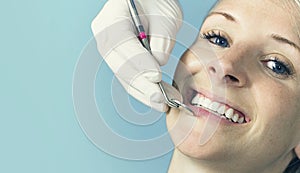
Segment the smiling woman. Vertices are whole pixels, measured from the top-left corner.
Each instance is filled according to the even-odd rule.
[[[177,85],[186,87],[193,94],[185,95],[185,104],[189,105],[196,112],[197,122],[191,132],[183,142],[176,147],[168,172],[279,172],[300,172],[300,163],[298,158],[300,138],[300,118],[299,114],[300,108],[300,52],[299,27],[300,21],[298,17],[300,8],[295,1],[288,0],[284,1],[277,1],[243,0],[239,1],[231,0],[220,0],[207,16],[202,26],[198,39],[182,57],[181,60],[192,75],[189,80],[180,80],[181,69],[179,67],[174,77],[175,81],[182,81],[186,83]],[[209,116],[214,116],[219,118],[218,128],[208,142],[202,145],[198,144]],[[172,109],[168,112],[167,119],[168,128],[172,128],[183,114],[176,110]],[[203,55],[204,47],[209,47],[216,53],[216,59]],[[172,138],[176,139],[176,134],[172,133]],[[188,81],[194,81],[191,85]]]
[[[98,45],[99,51],[122,84],[129,93],[140,101],[161,111],[167,111],[166,121],[169,132],[175,146],[174,152],[169,168],[169,173],[191,173],[195,172],[216,173],[277,173],[300,172],[300,115],[300,5],[299,0],[219,0],[211,10],[205,19],[200,29],[199,35],[191,47],[182,55],[174,76],[174,85],[180,92],[183,97],[183,103],[194,111],[193,116],[182,110],[175,108],[168,109],[164,103],[157,85],[161,80],[161,76],[159,66],[165,64],[174,45],[173,40],[181,24],[182,14],[177,0],[136,1],[143,14],[147,14],[143,21],[150,36],[150,43],[152,54],[142,47],[132,28],[130,15],[125,0],[110,0],[93,22],[92,26]],[[120,69],[125,66],[125,70],[120,73]],[[138,58],[131,58],[138,54]],[[115,16],[110,14],[119,14]]]

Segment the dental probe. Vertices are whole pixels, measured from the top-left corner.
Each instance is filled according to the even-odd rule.
[[[136,29],[138,33],[138,37],[142,43],[145,48],[151,53],[151,49],[149,43],[149,41],[144,28],[139,17],[139,15],[136,6],[134,2],[134,0],[127,0],[128,5],[131,16]]]
[[[127,2],[132,19],[136,29],[138,33],[138,37],[140,40],[143,46],[152,54],[150,46],[149,41],[144,28],[139,17],[139,16],[134,0],[127,0]],[[177,108],[181,108],[180,107],[190,112],[194,115],[194,112],[186,105],[175,99],[169,98],[167,93],[162,83],[160,82],[158,82],[159,87],[165,99],[166,104],[171,107]]]

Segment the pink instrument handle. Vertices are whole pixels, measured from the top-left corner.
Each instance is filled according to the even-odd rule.
[[[147,36],[145,32],[140,32],[139,34],[139,38],[142,39],[148,38],[147,37]]]

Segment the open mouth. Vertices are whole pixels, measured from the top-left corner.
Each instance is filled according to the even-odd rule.
[[[193,106],[195,110],[193,111],[197,112],[201,112],[201,109],[211,113],[224,119],[232,123],[241,124],[247,123],[250,122],[250,118],[246,116],[245,115],[245,114],[229,105],[213,100],[198,92],[194,91],[194,93],[192,98],[190,101],[190,105],[192,105]]]

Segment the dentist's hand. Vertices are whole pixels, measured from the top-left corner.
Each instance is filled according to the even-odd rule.
[[[177,0],[135,0],[136,5],[141,19],[149,38],[152,55],[144,48],[137,37],[137,33],[131,18],[126,0],[108,0],[104,7],[92,22],[92,28],[97,44],[98,51],[107,63],[128,93],[143,103],[159,111],[168,111],[168,106],[164,103],[164,99],[157,83],[161,81],[162,75],[160,70],[160,66],[165,65],[174,46],[175,37],[181,25],[182,13],[181,9]]]

